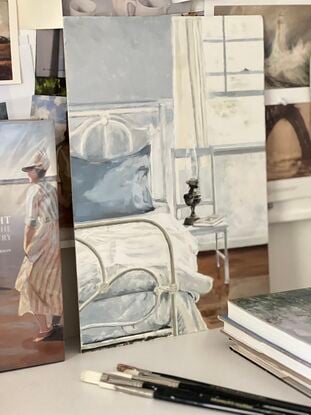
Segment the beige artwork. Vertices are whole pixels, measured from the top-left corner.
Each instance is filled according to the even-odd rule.
[[[267,106],[266,112],[267,126],[267,158],[268,180],[276,180],[297,177],[311,176],[311,107],[310,103],[301,103],[299,104],[277,105]]]

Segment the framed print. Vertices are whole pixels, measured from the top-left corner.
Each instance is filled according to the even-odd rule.
[[[56,158],[54,125],[51,120],[35,121],[1,121],[0,126],[1,147],[0,154],[0,196],[1,200],[0,217],[0,372],[10,370],[61,361],[64,359],[63,325],[63,306],[61,276],[61,253],[60,249]]]
[[[16,0],[0,0],[0,85],[5,84],[13,84],[21,82],[20,69],[18,38],[17,9],[16,4]]]

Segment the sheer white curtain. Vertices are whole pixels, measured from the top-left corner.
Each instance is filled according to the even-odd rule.
[[[206,81],[201,24],[203,19],[199,17],[177,17],[173,19],[173,39],[174,61],[174,96],[175,118],[175,140],[176,148],[188,148],[205,147],[208,145],[206,116],[207,110],[206,87]]]
[[[198,158],[197,149],[208,146],[207,123],[207,101],[205,60],[204,55],[202,33],[202,25],[205,23],[201,17],[175,17],[173,20],[173,45],[174,67],[174,113],[175,135],[175,155],[182,150],[183,156],[173,161],[175,170],[176,186],[176,198],[177,204],[184,204],[183,195],[188,189],[186,181],[193,177],[199,178],[202,186],[203,197],[207,197],[210,192],[209,190],[210,164],[208,157],[202,157]],[[187,208],[183,214],[187,214]]]

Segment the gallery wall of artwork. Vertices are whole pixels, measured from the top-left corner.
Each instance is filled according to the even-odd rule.
[[[310,54],[311,50],[310,6],[286,1],[280,6],[267,1],[210,1],[205,1],[135,0],[69,0],[50,2],[34,0],[0,0],[0,120],[0,149],[0,198],[0,337],[6,340],[0,344],[0,371],[62,360],[64,356],[63,330],[64,322],[63,302],[69,335],[80,335],[80,348],[84,350],[173,335],[185,335],[219,326],[218,314],[226,310],[227,299],[267,293],[270,289],[268,220],[279,221],[290,200],[292,214],[311,215],[308,205],[311,170]],[[40,19],[43,3],[47,6],[44,18]],[[61,285],[61,254],[64,267]],[[29,13],[30,4],[36,11]]]

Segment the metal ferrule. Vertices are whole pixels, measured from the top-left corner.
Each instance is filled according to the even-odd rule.
[[[139,396],[146,398],[152,398],[154,397],[154,393],[152,390],[144,389],[137,389],[128,387],[120,386],[116,386],[116,390],[122,392],[132,395]]]
[[[101,380],[118,386],[127,386],[135,388],[142,388],[143,386],[143,382],[138,380],[125,378],[115,375],[105,375],[106,380]]]
[[[133,379],[145,382],[155,383],[155,384],[169,387],[174,388],[178,388],[180,383],[179,381],[174,380],[160,377],[152,375],[137,375],[139,376],[133,375]]]

